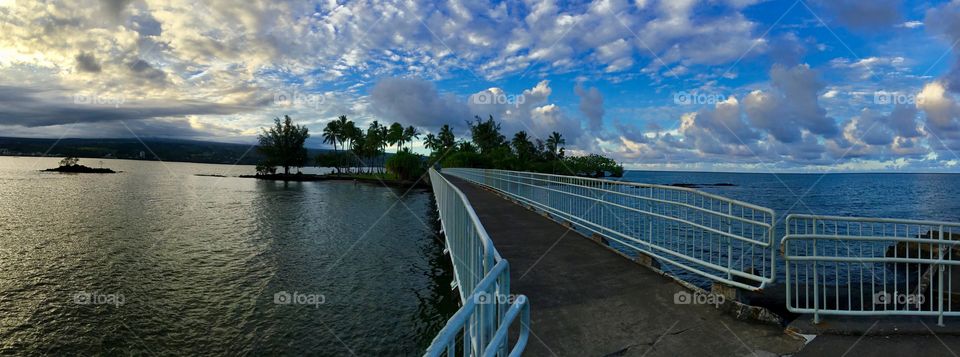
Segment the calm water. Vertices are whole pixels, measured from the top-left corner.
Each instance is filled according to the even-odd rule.
[[[630,171],[624,174],[623,180],[659,184],[689,183],[694,184],[706,184],[729,183],[736,186],[704,187],[697,189],[773,209],[777,217],[776,237],[782,238],[784,234],[784,218],[791,213],[932,220],[960,222],[960,175],[955,174],[768,174]],[[680,269],[673,269],[676,274],[701,286],[709,286],[709,282],[701,277]],[[783,259],[778,259],[778,283],[782,283],[784,278]]]
[[[0,354],[115,354],[160,355],[209,354],[419,355],[457,307],[450,289],[450,267],[437,237],[432,199],[428,191],[414,191],[398,200],[401,190],[344,182],[277,183],[237,178],[203,177],[194,174],[251,174],[254,168],[219,165],[103,160],[104,166],[125,172],[113,175],[76,175],[36,172],[41,168],[56,167],[57,159],[0,157]],[[80,160],[90,166],[99,166],[98,160]]]
[[[622,179],[631,181],[662,184],[685,183],[703,184],[730,183],[736,185],[731,187],[704,187],[698,189],[773,209],[781,221],[787,214],[794,213],[935,220],[960,221],[960,174],[812,174],[765,174],[628,171]]]

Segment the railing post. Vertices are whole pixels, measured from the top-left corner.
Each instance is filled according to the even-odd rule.
[[[943,322],[944,312],[944,288],[943,275],[945,270],[945,266],[943,263],[944,254],[945,254],[943,242],[944,236],[944,226],[940,224],[939,231],[940,249],[938,269],[938,306],[939,313],[938,316],[938,326],[945,326]]]
[[[732,247],[733,243],[732,238],[728,236],[727,238],[728,242],[728,251],[727,274],[727,279],[732,280],[732,271],[733,258],[733,251]],[[726,218],[727,222],[727,233],[732,234],[732,224],[733,220],[730,217]],[[727,204],[728,208],[728,215],[732,216],[732,204],[728,202]]]
[[[818,324],[820,322],[819,315],[819,282],[817,268],[818,264],[818,260],[813,260],[814,290],[814,324]],[[813,255],[817,257],[817,238],[813,237]],[[813,235],[816,235],[817,227],[817,220],[812,218],[813,228]]]

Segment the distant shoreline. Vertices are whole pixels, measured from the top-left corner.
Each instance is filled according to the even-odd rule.
[[[757,174],[768,175],[856,175],[883,174],[914,175],[959,175],[960,171],[956,172],[927,171],[911,172],[889,171],[853,171],[831,172],[780,172],[758,171],[754,172],[744,171],[717,171],[683,170],[625,169],[624,176],[629,172],[638,173],[696,173],[719,174],[753,175]],[[253,166],[256,164],[246,163],[222,162],[191,161],[171,159],[173,160],[166,160],[127,158],[110,158],[87,156],[77,156],[78,158],[95,160],[122,160],[142,162],[169,162],[236,166]],[[22,155],[0,154],[0,157],[19,158],[46,158],[51,159],[63,157],[62,156],[52,155],[41,156],[39,155]],[[614,180],[622,180],[622,178],[617,178]]]

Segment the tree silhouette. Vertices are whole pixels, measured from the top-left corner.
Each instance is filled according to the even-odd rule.
[[[415,127],[411,125],[405,128],[402,136],[403,142],[412,144],[414,140],[419,138],[420,134]]]
[[[560,147],[567,143],[560,133],[554,131],[547,139],[545,144],[548,151],[552,158],[562,158],[562,148]]]
[[[475,122],[468,122],[470,129],[473,143],[479,148],[481,154],[488,154],[497,148],[504,145],[506,139],[500,132],[500,124],[495,121],[491,115],[486,121],[482,120],[479,116],[475,116]]]
[[[303,167],[307,159],[307,151],[304,146],[306,139],[309,138],[308,128],[298,125],[294,125],[291,118],[285,114],[285,120],[281,122],[280,118],[275,118],[275,126],[264,130],[258,137],[259,142],[258,151],[267,157],[267,163],[283,167],[285,175],[289,175],[290,167]]]
[[[514,136],[511,142],[511,145],[517,157],[521,162],[525,162],[531,159],[535,156],[535,148],[533,143],[529,139],[528,134],[524,131],[518,131]]]
[[[342,135],[341,123],[335,120],[334,121],[328,122],[322,132],[323,142],[327,144],[332,144],[334,149],[335,153],[339,154],[338,144]],[[340,171],[339,164],[336,168],[338,174]]]
[[[60,161],[59,164],[62,167],[67,167],[74,166],[78,164],[79,158],[71,156],[68,156]]]
[[[396,151],[394,152],[399,152],[400,147],[404,140],[404,127],[400,123],[394,122],[389,128],[385,139],[386,143],[390,144],[391,146],[396,145]]]

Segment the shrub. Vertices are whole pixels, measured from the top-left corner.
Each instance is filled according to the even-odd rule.
[[[423,175],[425,171],[424,162],[420,156],[407,151],[402,151],[388,158],[385,164],[387,171],[395,175],[398,179],[405,180],[413,180]]]
[[[453,168],[455,167],[468,168],[482,168],[487,167],[483,156],[477,153],[468,151],[459,151],[448,156],[441,161],[441,166]]]

